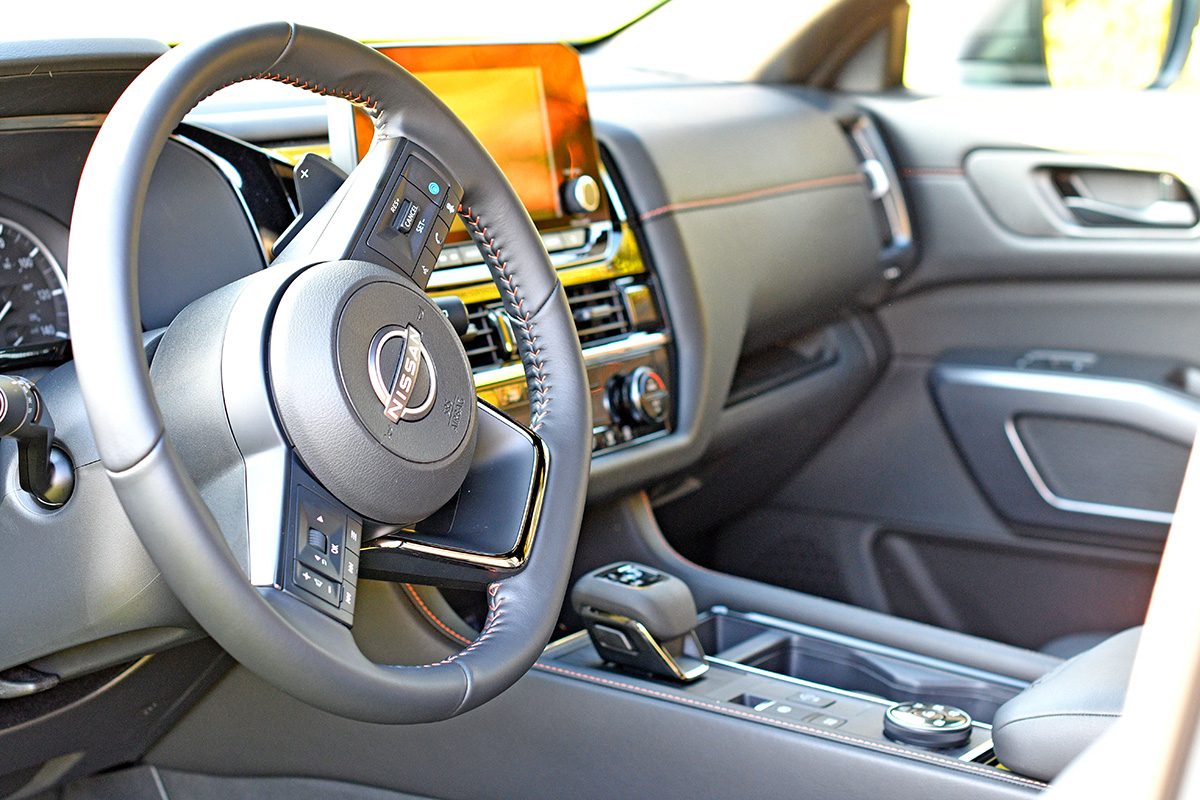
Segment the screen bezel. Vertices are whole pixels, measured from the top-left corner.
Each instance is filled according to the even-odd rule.
[[[371,45],[420,79],[421,72],[498,69],[517,67],[540,68],[556,179],[560,188],[566,180],[588,175],[601,185],[599,149],[593,132],[578,52],[568,45],[555,43],[532,43],[528,44],[446,44],[424,45],[389,44]],[[372,123],[366,115],[354,108],[352,118],[341,123],[342,147],[335,146],[337,137],[331,134],[331,145],[341,159],[355,163],[365,152],[374,134]],[[534,221],[539,231],[551,231],[582,227],[609,221],[611,214],[605,193],[601,191],[601,205],[594,213],[562,214],[562,203],[559,199],[560,214]],[[468,237],[462,225],[457,223],[448,238],[449,243],[465,241]],[[506,165],[498,159],[502,171]]]

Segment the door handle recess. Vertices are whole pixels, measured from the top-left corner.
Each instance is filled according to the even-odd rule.
[[[1188,200],[1159,200],[1139,209],[1081,196],[1065,196],[1062,201],[1079,221],[1089,225],[1130,226],[1169,228],[1190,228],[1199,222],[1196,207]]]
[[[1186,186],[1172,173],[1113,168],[1085,168],[1051,169],[1051,179],[1061,201],[1074,220],[1086,226],[1103,227],[1189,228],[1200,222],[1196,204]]]

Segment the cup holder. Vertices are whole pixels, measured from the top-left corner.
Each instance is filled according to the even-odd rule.
[[[942,665],[922,657],[866,643],[854,644],[820,636],[820,631],[810,634],[769,625],[721,613],[710,613],[701,620],[696,632],[705,651],[715,658],[824,686],[875,696],[891,702],[915,701],[948,704],[962,709],[980,722],[990,723],[999,706],[1019,692],[1019,688],[960,673],[950,664]]]

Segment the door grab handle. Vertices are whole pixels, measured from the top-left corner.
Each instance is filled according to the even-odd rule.
[[[1188,200],[1160,200],[1142,208],[1133,208],[1079,196],[1063,196],[1062,201],[1080,222],[1090,225],[1105,226],[1172,228],[1187,228],[1195,226],[1198,221],[1196,207]]]

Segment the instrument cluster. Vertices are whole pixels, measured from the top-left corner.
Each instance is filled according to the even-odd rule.
[[[0,209],[0,365],[57,361],[66,356],[70,339],[66,279],[58,254],[47,244],[47,240],[65,241],[65,230],[59,231],[55,222],[34,213],[22,214],[19,208],[5,204]]]

